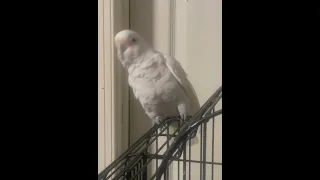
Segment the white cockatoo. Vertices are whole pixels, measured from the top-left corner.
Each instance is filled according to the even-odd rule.
[[[115,35],[115,43],[118,58],[122,65],[128,72],[128,82],[133,91],[135,98],[138,99],[148,117],[156,123],[160,123],[166,116],[176,116],[180,115],[181,120],[185,120],[189,115],[193,116],[200,107],[200,106],[197,96],[190,82],[188,81],[187,76],[180,63],[174,58],[157,51],[150,46],[138,33],[131,30],[122,30]],[[174,124],[169,127],[169,133],[175,132],[176,127]],[[195,136],[191,141],[191,145],[198,143],[198,138]]]

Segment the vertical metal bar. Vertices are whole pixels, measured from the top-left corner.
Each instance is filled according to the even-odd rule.
[[[139,168],[139,160],[135,166],[136,167],[135,170],[136,170],[135,175],[138,174]],[[138,177],[137,177],[133,180],[138,180]]]
[[[177,170],[178,174],[178,180],[180,180],[180,161],[177,161],[178,165],[178,172]]]
[[[186,147],[185,145],[183,152],[183,180],[186,180]]]
[[[191,138],[189,141],[189,156],[188,160],[192,160],[191,159]],[[191,163],[190,161],[188,163],[189,167],[189,179],[187,180],[191,180]]]
[[[141,159],[138,164],[138,169],[140,170],[142,168],[141,163]],[[140,172],[138,176],[137,175],[138,180],[140,180],[142,172]]]
[[[143,178],[144,168],[140,173],[139,179],[140,178],[142,180]],[[140,165],[142,169],[143,163],[143,157],[140,161]],[[143,156],[144,156],[144,155],[143,154]]]
[[[147,167],[149,166],[146,166],[143,171],[143,180],[146,180],[147,179],[147,175],[148,171],[147,173],[148,169]],[[143,160],[143,164],[144,166],[147,162],[147,159],[145,155],[142,159]]]
[[[160,129],[157,129],[156,132],[156,138],[155,136],[156,140],[156,151],[155,152],[159,151],[158,150],[158,137],[159,139],[158,130]],[[158,169],[158,158],[156,158],[156,169]],[[157,152],[156,155],[158,154]]]
[[[137,169],[135,174],[137,174],[140,168],[139,161],[138,161],[136,165],[137,168],[135,169]],[[138,180],[139,175],[134,179],[137,180]]]
[[[169,124],[168,122],[167,129],[167,149],[168,149],[170,144],[169,143],[169,134],[170,136],[169,129],[170,125],[172,125],[172,123]],[[170,165],[169,163],[166,171],[165,178],[165,179],[169,179],[169,169],[171,168],[168,168],[172,166]]]
[[[133,167],[132,173],[132,177],[136,174],[135,171],[135,169]]]
[[[201,125],[200,138],[200,162],[202,159],[202,151],[203,139],[203,135],[202,137],[203,133],[202,131],[203,131],[202,123]],[[202,178],[202,172],[203,174],[201,162],[200,164],[200,180],[204,180]]]
[[[180,160],[179,162],[180,156],[177,162],[178,164],[178,172],[177,170],[178,174],[178,180],[180,180]],[[181,123],[181,121],[179,121],[178,124],[178,130],[179,128],[178,133],[180,133]]]
[[[204,125],[203,140],[203,147],[204,145],[203,150],[203,159],[202,166],[203,164],[202,170],[203,170],[202,175],[203,177],[201,178],[206,179],[204,178],[206,174],[206,162],[205,164],[206,160],[206,144],[207,128],[207,122],[205,122]]]
[[[134,175],[138,174],[137,173],[137,167],[138,169],[137,165],[137,163],[134,167]],[[136,180],[136,179],[137,178],[133,179]]]
[[[215,117],[213,117],[212,120],[212,165],[211,169],[212,175],[212,180],[214,179],[214,162],[213,164],[214,160],[214,131]],[[216,111],[215,110],[215,108],[213,108],[212,112]]]
[[[126,179],[129,179],[127,180],[131,179],[132,175],[131,177],[131,171],[127,171],[126,175]],[[126,164],[127,164],[127,163],[126,162]],[[125,167],[124,166],[124,168],[125,168]]]
[[[168,170],[167,169],[164,173],[164,174],[163,178],[164,176],[164,180],[167,180],[167,174]]]
[[[136,180],[139,180],[139,176],[138,172],[139,174],[140,166],[140,160],[137,165],[137,169],[136,174],[138,174],[138,175],[136,178]]]
[[[139,178],[141,180],[142,180],[143,176],[143,169],[140,173]],[[141,159],[140,164],[140,168],[144,167],[143,166],[143,159]]]
[[[143,180],[143,177],[144,169],[143,169],[140,176],[140,179]],[[141,169],[143,166],[143,158],[141,161]]]

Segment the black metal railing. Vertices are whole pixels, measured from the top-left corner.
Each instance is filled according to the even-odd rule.
[[[98,175],[98,180],[145,180],[176,179],[191,180],[196,174],[200,180],[208,179],[208,174],[210,174],[210,179],[214,179],[214,165],[222,166],[222,162],[214,162],[214,143],[215,117],[222,115],[222,109],[216,110],[216,105],[222,98],[222,87],[220,87],[204,104],[194,116],[183,122],[180,121],[179,117],[167,117],[161,125],[156,124],[128,149],[107,167]],[[189,141],[197,135],[199,136],[199,144],[191,147],[191,141]],[[178,124],[177,128],[174,133],[169,134],[169,128],[173,123]],[[208,138],[208,130],[212,134]],[[208,156],[212,157],[208,161]],[[211,143],[210,147],[207,146]]]

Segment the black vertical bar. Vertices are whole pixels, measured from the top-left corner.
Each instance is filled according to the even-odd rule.
[[[190,163],[191,157],[191,140],[190,138],[189,142],[186,143],[189,143],[188,151],[189,151],[188,161],[189,159],[188,166],[188,172],[189,170],[188,176],[188,180],[190,180],[191,174],[191,161]],[[189,119],[190,121],[190,118]]]
[[[141,164],[141,160],[139,162],[138,169],[139,171],[142,167]],[[138,180],[140,180],[142,172],[139,172],[139,175],[137,176]]]
[[[178,174],[178,180],[180,180],[180,161],[177,161],[178,165],[178,172],[177,170]]]
[[[136,178],[138,180],[139,180],[139,174],[138,174],[140,169],[140,162],[138,162],[137,167],[136,175],[137,173],[138,175]]]
[[[189,141],[189,159],[187,160],[191,160],[191,138]],[[188,162],[189,168],[189,179],[187,180],[191,180],[191,162],[190,161]]]
[[[126,176],[127,179],[130,180],[131,178],[131,171],[127,171]],[[125,167],[124,166],[124,168],[125,168]]]
[[[140,177],[141,180],[143,180],[143,176],[144,168],[141,172]],[[141,168],[143,168],[143,159],[141,159]]]
[[[156,138],[155,136],[156,140],[156,151],[155,152],[159,151],[158,150],[158,137],[159,139],[158,130],[160,129],[157,129],[156,132]],[[158,169],[158,158],[156,158],[156,169]],[[158,155],[158,153],[155,154]]]
[[[180,156],[177,162],[178,164],[178,172],[177,170],[178,174],[178,180],[180,180],[180,160],[179,162]],[[181,121],[179,121],[178,124],[178,130],[179,128],[178,133],[180,133],[181,123]]]
[[[134,175],[134,177],[137,173],[138,164],[137,166],[137,163],[134,167],[134,172],[135,170]],[[136,178],[134,179],[136,180]]]
[[[186,180],[186,146],[184,147],[183,156],[183,180]]]
[[[134,174],[135,176],[138,172],[138,164],[136,164],[134,170],[135,171]],[[136,178],[138,177],[134,178],[134,180],[138,179]]]
[[[149,166],[146,166],[143,171],[143,180],[146,180],[147,178],[147,172],[148,168],[147,167]],[[143,160],[143,164],[144,166],[147,162],[147,159],[145,156],[141,159]]]
[[[136,167],[138,168],[136,168],[137,170],[135,174],[137,174],[140,168],[140,165],[138,160]],[[135,179],[135,180],[139,180],[138,177],[139,177],[138,175]]]
[[[137,176],[136,176],[135,180],[139,180],[139,176],[138,172],[139,174],[140,167],[140,163],[138,162],[137,166],[136,170],[137,168],[136,173]],[[137,174],[138,174],[138,175],[137,175]]]
[[[200,161],[202,160],[202,146],[203,144],[202,145],[203,141],[203,135],[202,137],[203,131],[202,133],[203,129],[202,124],[201,124],[200,139],[201,139],[200,142]],[[202,172],[203,174],[202,170],[202,166],[200,162],[200,165],[200,180],[204,180],[202,178]]]
[[[211,169],[212,173],[212,180],[214,179],[214,162],[213,164],[214,160],[214,129],[215,117],[213,117],[212,120],[212,165]],[[213,108],[212,112],[216,111],[215,110],[215,108]]]
[[[206,162],[205,164],[206,160],[206,144],[207,128],[207,122],[205,122],[204,125],[203,140],[204,141],[203,144],[204,148],[203,146],[203,163],[202,161],[203,169],[202,167],[203,173],[202,172],[203,179],[204,179],[206,172]]]
[[[136,166],[134,166],[133,169],[133,175],[132,176],[134,177],[136,173]]]
[[[143,159],[141,159],[140,162],[140,168],[143,168]],[[143,170],[140,172],[139,179],[142,180]]]
[[[134,177],[136,175],[138,170],[137,171],[138,167],[138,163],[137,162],[134,166]],[[138,178],[136,177],[133,179],[136,180]]]
[[[167,151],[168,149],[170,144],[169,143],[169,134],[170,136],[169,130],[169,126],[173,124],[171,123],[169,124],[168,122],[167,129]],[[170,164],[169,163],[166,171],[167,173],[165,175],[165,179],[169,179],[169,171],[170,167],[169,169]]]
[[[165,180],[167,180],[167,172],[168,168],[164,173],[164,177],[163,175],[164,179]]]

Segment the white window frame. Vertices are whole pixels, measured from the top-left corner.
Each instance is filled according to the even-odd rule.
[[[129,89],[127,81],[127,75],[117,59],[115,51],[113,39],[116,33],[123,29],[129,29],[129,4],[130,0],[98,0],[98,172],[100,172],[125,150],[128,148],[129,140],[129,120],[130,116],[129,111]],[[160,45],[167,48],[162,50],[174,56],[175,52],[175,10],[176,0],[157,1],[156,9],[160,10],[163,6],[168,14],[166,19],[158,16],[157,22],[162,24],[164,27],[160,29],[167,31],[163,34],[163,41]],[[137,25],[139,25],[139,22],[131,22]]]
[[[100,172],[128,147],[129,117],[129,99],[128,95],[129,89],[127,83],[125,71],[124,71],[116,58],[113,38],[121,29],[125,29],[129,27],[129,0],[98,0],[98,173]]]

